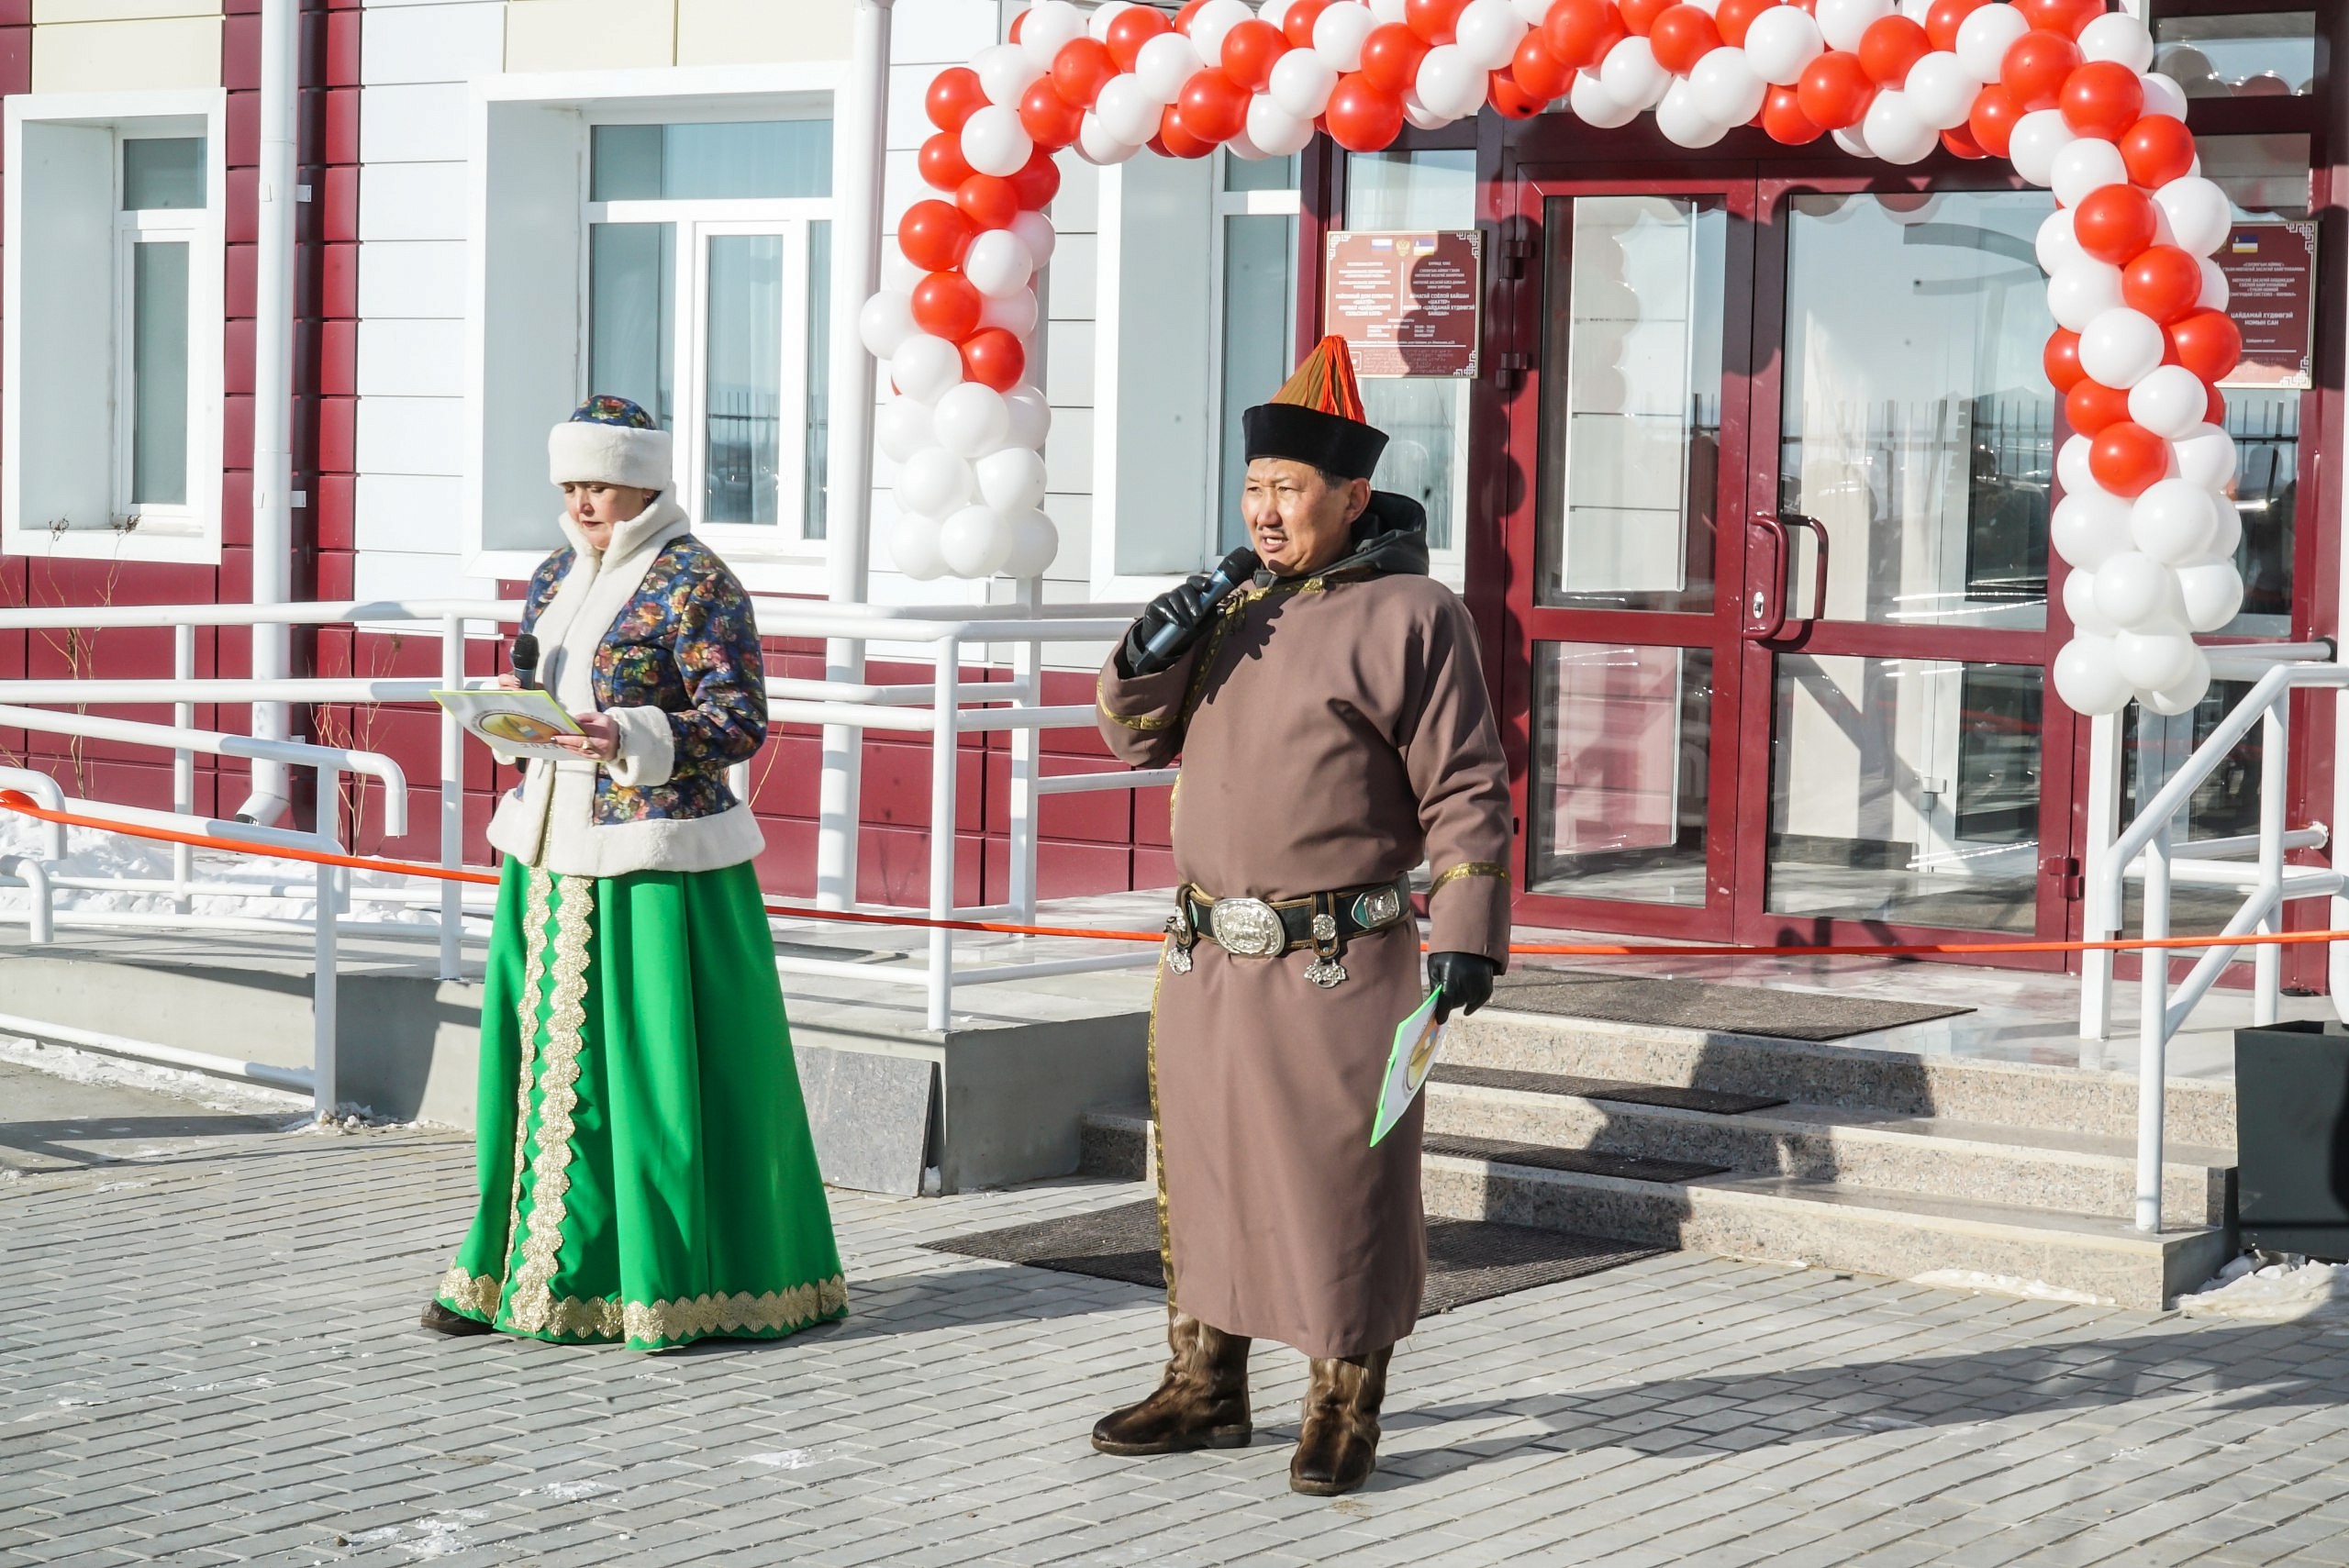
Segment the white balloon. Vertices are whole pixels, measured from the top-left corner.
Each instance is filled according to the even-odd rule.
[[[2025,114],[2015,125],[2009,139],[2009,157],[2018,173],[2030,183],[2043,187],[2052,184],[2054,156],[2076,139],[2058,110],[2048,109]],[[1986,6],[1973,15],[2008,7]]]
[[[1709,51],[1698,60],[1687,79],[1708,116],[1725,128],[1745,125],[1759,114],[1766,98],[1769,85],[1753,67],[1745,50],[1732,46],[1725,46]]]
[[[1133,76],[1147,95],[1163,107],[1174,102],[1190,77],[1202,68],[1187,37],[1171,32],[1156,35],[1145,42],[1137,52]],[[1330,11],[1355,8],[1332,6]]]
[[[1880,89],[1870,104],[1861,126],[1862,139],[1877,157],[1888,162],[1905,165],[1920,161],[1940,147],[1939,132],[1918,117],[1902,90],[1889,87]]]
[[[1334,72],[1343,73],[1360,69],[1363,40],[1380,22],[1363,6],[1341,2],[1327,6],[1315,19],[1313,33],[1313,50]]]
[[[2120,673],[2113,639],[2109,636],[2083,635],[2075,637],[2059,651],[2054,662],[2053,676],[2058,695],[2073,711],[2090,716],[2115,713],[2126,706],[2134,691],[2130,683]],[[1984,10],[2006,8],[1987,6]]]
[[[2198,632],[2219,632],[2241,611],[2244,584],[2232,559],[2187,565],[2176,569],[2188,627]]]
[[[1965,122],[1983,83],[1970,73],[1951,50],[1932,50],[1916,61],[1901,85],[1914,113],[1935,130],[1950,129]]]
[[[859,337],[870,354],[878,359],[888,359],[918,328],[911,315],[909,295],[885,288],[871,295],[859,311]]]
[[[2092,571],[2075,571],[2065,574],[2062,594],[2065,609],[2076,633],[2110,638],[2119,628],[2103,617],[2095,608],[2093,589],[2094,578]]]
[[[1245,161],[1262,161],[1271,155],[1247,136],[1244,118],[1242,129],[1230,137],[1223,145],[1230,154]]]
[[[2078,138],[2059,149],[2051,161],[2050,184],[2060,204],[2071,208],[2095,190],[2108,184],[2127,183],[2130,176],[2124,161],[2116,144],[2098,138]]]
[[[1575,114],[1587,124],[1601,128],[1612,128],[1628,124],[1638,117],[1639,107],[1617,98],[1598,75],[1586,72],[1578,72],[1568,92],[1568,103]]]
[[[2234,440],[2223,428],[2210,423],[2199,423],[2193,429],[2171,441],[2172,459],[2179,476],[2214,493],[2222,491],[2236,472],[2237,455]]]
[[[1123,142],[1137,145],[1146,142],[1158,132],[1164,106],[1136,74],[1119,74],[1103,84],[1091,114],[1111,136]]]
[[[2096,568],[2095,606],[2099,614],[2121,628],[2137,630],[2163,629],[2182,621],[2182,605],[2176,599],[2176,578],[2169,567],[2136,550],[2117,552]]]
[[[1001,328],[1025,341],[1034,334],[1040,313],[1037,294],[1032,288],[1024,288],[1005,295],[983,297],[980,324],[984,328]]]
[[[1803,71],[1826,47],[1814,18],[1794,5],[1781,5],[1763,11],[1750,21],[1743,46],[1753,68],[1769,83],[1793,86],[1799,79]]]
[[[1023,210],[1013,219],[1008,231],[1018,238],[1030,255],[1033,268],[1040,270],[1049,263],[1056,248],[1056,228],[1051,219],[1042,212]]]
[[[1066,0],[1039,0],[1026,11],[1019,45],[1041,70],[1049,68],[1064,44],[1086,35],[1086,15]]]
[[[876,422],[876,442],[893,462],[902,463],[919,451],[938,445],[930,407],[911,398],[899,396],[885,403]]]
[[[1263,0],[1256,7],[1256,17],[1276,28],[1282,26],[1293,0]]]
[[[930,581],[945,574],[946,566],[940,550],[941,525],[936,518],[920,514],[901,512],[894,520],[890,533],[891,559],[900,573],[916,581]]]
[[[1644,109],[1657,105],[1672,81],[1671,73],[1654,59],[1648,39],[1632,35],[1615,43],[1600,64],[1599,78],[1617,100]],[[1426,93],[1423,66],[1421,95],[1432,107],[1442,107]]]
[[[1668,88],[1653,113],[1657,130],[1675,145],[1692,149],[1710,146],[1726,136],[1727,127],[1712,118],[1692,82],[1676,79]]]
[[[2184,89],[2168,75],[2156,73],[2142,73],[2139,77],[2143,96],[2143,114],[2162,114],[2183,120],[2188,114],[2188,101]]]
[[[1488,71],[1475,64],[1459,45],[1448,44],[1432,47],[1422,59],[1417,73],[1416,89],[1422,103],[1431,113],[1450,118],[1464,118],[1477,112],[1482,104],[1488,83]]]
[[[968,506],[946,517],[940,529],[939,549],[948,570],[960,578],[981,579],[992,576],[1008,561],[1014,540],[1009,520],[985,506]]]
[[[2133,72],[2143,72],[2151,66],[2154,57],[2154,42],[2143,21],[2118,10],[2096,17],[2086,24],[2075,38],[2086,61],[2112,61],[2124,65]]]
[[[982,231],[972,241],[963,259],[963,271],[969,283],[984,296],[999,297],[1025,290],[1033,272],[1033,261],[1025,245],[1007,228]]]
[[[1023,383],[1003,395],[1011,417],[1011,429],[1007,440],[1009,445],[1041,451],[1052,425],[1052,410],[1042,394],[1032,385]]]
[[[1513,6],[1520,17],[1524,18],[1529,28],[1538,28],[1545,22],[1550,0],[1512,0]]]
[[[1009,434],[1009,415],[1001,395],[983,384],[965,381],[943,393],[932,409],[933,427],[941,447],[968,461],[999,447]],[[936,512],[941,508],[926,506],[916,509]]]
[[[2099,314],[2122,307],[2121,269],[2085,255],[2068,262],[2048,281],[2047,294],[2048,309],[2061,326],[2076,332],[2085,330]]]
[[[1253,13],[1242,0],[1208,0],[1191,18],[1188,34],[1189,40],[1200,63],[1207,68],[1220,68],[1223,41],[1230,29],[1240,22],[1253,19]]]
[[[1312,119],[1293,114],[1266,94],[1258,94],[1252,99],[1245,124],[1246,138],[1269,156],[1286,156],[1299,151],[1309,143],[1314,133]]]
[[[1012,446],[995,450],[978,459],[974,464],[978,494],[986,505],[1008,517],[1041,505],[1047,491],[1048,474],[1041,454],[1026,448]]]
[[[1108,25],[1122,11],[1132,8],[1135,0],[1102,0],[1087,17],[1086,31],[1095,40],[1106,43]],[[1268,0],[1268,4],[1280,4],[1285,7],[1288,0]]]
[[[1080,156],[1088,162],[1100,166],[1110,166],[1125,162],[1140,150],[1141,143],[1129,141],[1108,128],[1101,119],[1097,111],[1086,111],[1082,117],[1076,149]]]
[[[2201,559],[2218,528],[2210,494],[2182,479],[2165,479],[2155,483],[2136,498],[2131,508],[2131,534],[2137,549],[2151,558],[2172,566]],[[2168,682],[2155,681],[2143,684],[2161,686]]]
[[[2213,260],[2206,256],[2198,259],[2202,277],[2202,286],[2198,300],[2199,307],[2225,311],[2231,298],[2231,285],[2224,272]]]
[[[1267,89],[1270,96],[1290,115],[1309,120],[1322,112],[1340,75],[1317,49],[1292,49],[1279,56],[1271,72]]]
[[[1406,22],[1407,17],[1407,0],[1365,0],[1376,25],[1383,25]]]
[[[1874,159],[1877,154],[1866,142],[1859,126],[1832,129],[1829,134],[1835,145],[1853,157],[1863,159]]]
[[[2144,633],[2135,632],[2123,628],[2113,638],[2117,668],[2140,692],[2154,692],[2170,688],[2188,679],[2193,673],[2196,648],[2188,634],[2165,630]]]
[[[1893,0],[1819,0],[1813,10],[1821,35],[1830,49],[1856,52],[1862,36],[1873,22],[1894,13]]]
[[[2059,206],[2043,219],[2036,233],[2034,250],[2042,271],[2051,276],[2073,260],[2087,259],[2077,244],[2070,211]]]
[[[2213,495],[2212,500],[2216,529],[2201,558],[2201,562],[2222,562],[2232,563],[2240,550],[2243,535],[2241,512],[2234,501],[2223,495]]]
[[[1060,540],[1056,527],[1044,513],[1031,506],[1026,509],[1010,512],[1012,537],[1011,551],[1000,569],[1003,573],[1019,580],[1041,576],[1056,557]]]
[[[2207,657],[2199,649],[2192,649],[2189,673],[2176,684],[2153,692],[2141,694],[2141,700],[2155,712],[2171,717],[2182,716],[2198,706],[2208,691],[2212,677]]]
[[[880,275],[881,288],[908,295],[929,274],[905,256],[901,247],[896,244],[884,244],[881,248]],[[894,233],[894,218],[889,231]]]
[[[2050,525],[2050,544],[2064,560],[2083,573],[2091,573],[2115,556],[2132,548],[2131,504],[2101,492],[2068,494],[2054,507]]]
[[[1405,117],[1409,124],[1420,129],[1438,129],[1453,123],[1452,117],[1439,115],[1428,108],[1414,89],[1407,89],[1401,95]]]
[[[1527,23],[1506,0],[1470,0],[1454,23],[1454,43],[1481,69],[1490,72],[1508,63],[1528,29]]]
[[[972,58],[971,66],[980,79],[982,88],[990,103],[1016,110],[1026,89],[1043,74],[1050,61],[1040,62],[1019,43],[1000,43],[979,51]]]
[[[2132,388],[2161,365],[2166,344],[2161,328],[2145,315],[2124,305],[2099,313],[2079,334],[2079,363],[2090,377],[2108,386],[2121,389]]]
[[[967,503],[974,492],[974,479],[970,464],[962,457],[938,445],[917,451],[901,462],[894,488],[896,498],[903,511],[928,517],[940,517]]]
[[[2169,183],[2153,192],[2154,201],[2167,218],[2176,245],[2198,256],[2209,256],[2227,238],[2232,224],[2232,206],[2223,191],[2210,180],[2189,174]]]
[[[2129,388],[2128,406],[2132,421],[2170,440],[2188,436],[2200,427],[2207,402],[2203,383],[2189,371],[2179,365],[2158,365]]]
[[[1033,150],[1033,144],[1014,109],[990,104],[974,111],[963,124],[961,133],[961,150],[965,161],[974,172],[1001,177],[1016,173],[1026,165]]]
[[[2102,488],[2095,480],[2089,464],[2093,448],[2091,439],[2084,436],[2075,435],[2066,439],[2057,453],[2055,468],[2058,481],[2065,495],[2103,492]]]
[[[956,345],[941,338],[918,332],[906,339],[890,360],[890,378],[901,395],[924,404],[934,404],[941,394],[962,381],[961,354]]]
[[[1984,5],[1966,16],[1957,32],[1955,52],[1967,72],[1984,83],[1998,81],[2005,52],[2032,25],[2012,5]]]

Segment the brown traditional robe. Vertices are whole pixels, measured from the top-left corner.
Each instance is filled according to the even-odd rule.
[[[1283,899],[1394,879],[1427,860],[1432,873],[1430,948],[1507,958],[1511,814],[1506,765],[1464,605],[1426,574],[1421,539],[1390,534],[1322,574],[1241,590],[1189,653],[1167,672],[1122,677],[1114,654],[1100,677],[1100,728],[1116,755],[1137,767],[1183,759],[1171,829],[1178,872],[1203,895]],[[1425,1275],[1419,1106],[1374,1150],[1368,1138],[1395,1026],[1424,999],[1417,930],[1409,921],[1347,941],[1344,983],[1327,990],[1306,980],[1309,950],[1274,959],[1232,957],[1202,935],[1189,973],[1160,964],[1151,1038],[1170,1295],[1186,1311],[1229,1333],[1282,1340],[1316,1358],[1362,1354],[1397,1342],[1417,1319]]]

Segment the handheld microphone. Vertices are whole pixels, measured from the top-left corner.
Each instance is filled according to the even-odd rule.
[[[538,670],[540,660],[540,647],[535,634],[519,634],[514,639],[510,657],[510,668],[519,685],[527,690],[538,687]]]
[[[1262,563],[1253,550],[1242,546],[1230,552],[1212,571],[1202,593],[1201,614],[1202,619],[1260,569]],[[1152,661],[1170,662],[1191,628],[1172,624],[1160,628],[1144,646],[1144,656]]]

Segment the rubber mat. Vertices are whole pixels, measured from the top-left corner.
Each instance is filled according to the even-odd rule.
[[[1709,1163],[1654,1158],[1453,1134],[1430,1133],[1423,1137],[1424,1153],[1470,1158],[1574,1173],[1599,1175],[1627,1180],[1665,1184],[1683,1183],[1725,1173],[1730,1167]]]
[[[1814,991],[1531,967],[1499,977],[1492,1005],[1506,1009],[1563,1017],[1812,1041],[1827,1041],[1973,1011],[1971,1006],[1918,1004]]]
[[[1783,1098],[1675,1085],[1653,1084],[1526,1071],[1439,1063],[1431,1073],[1433,1083],[1572,1096],[1727,1115],[1737,1115],[1788,1103]]]

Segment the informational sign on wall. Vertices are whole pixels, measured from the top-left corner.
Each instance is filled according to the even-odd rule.
[[[2277,220],[2237,223],[2214,258],[2229,282],[2229,313],[2243,335],[2242,357],[2235,370],[2220,384],[2227,387],[2312,388],[2317,226],[2314,222]]]
[[[1347,340],[1358,376],[1375,378],[1475,378],[1479,363],[1482,234],[1475,230],[1452,231],[1332,231],[1327,236],[1324,329]]]

